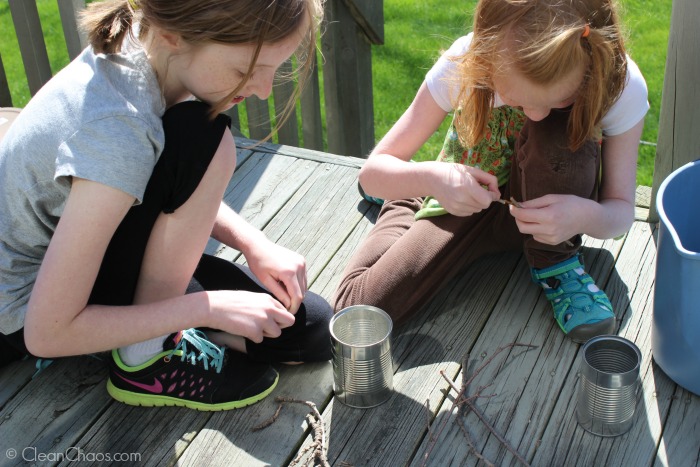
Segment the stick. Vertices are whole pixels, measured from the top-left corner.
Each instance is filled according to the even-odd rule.
[[[293,466],[298,464],[306,453],[313,450],[313,457],[310,465],[314,465],[314,460],[318,460],[321,466],[326,467],[330,466],[327,457],[327,451],[325,430],[322,417],[316,406],[313,402],[293,399],[279,396],[274,399],[280,403],[275,413],[271,419],[263,422],[251,430],[258,431],[272,425],[277,419],[284,403],[293,403],[306,405],[311,409],[311,413],[306,415],[306,419],[314,433],[313,437],[314,441],[308,446],[300,451],[289,465]]]
[[[508,200],[504,199],[498,199],[497,201],[505,205],[511,205],[517,208],[522,208],[523,206],[517,201],[512,197]],[[564,243],[568,246],[573,247],[574,243],[568,240],[565,240]]]
[[[462,419],[461,408],[467,406],[481,421],[486,427],[506,448],[510,452],[521,462],[526,466],[529,466],[528,462],[504,439],[486,419],[484,415],[479,411],[474,402],[478,397],[491,397],[494,395],[482,396],[481,392],[493,384],[479,387],[475,395],[465,396],[466,390],[483,369],[492,362],[497,355],[509,348],[518,347],[536,348],[537,346],[526,344],[516,342],[500,347],[474,371],[474,373],[468,379],[466,375],[469,365],[469,355],[466,356],[463,364],[462,387],[458,388],[446,374],[443,369],[440,372],[441,376],[446,380],[448,384],[457,394],[450,410],[443,422],[437,431],[434,438],[430,437],[431,432],[429,427],[429,444],[424,455],[422,466],[426,465],[431,452],[440,436],[449,419],[449,414],[457,408],[457,417],[455,421],[456,424],[464,423]],[[488,463],[489,462],[477,453],[473,443],[470,443],[470,449],[481,459]],[[466,426],[460,426],[465,434],[468,433]]]

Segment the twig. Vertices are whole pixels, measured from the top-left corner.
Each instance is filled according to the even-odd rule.
[[[523,206],[517,201],[512,197],[508,200],[504,199],[498,199],[497,201],[505,205],[511,205],[517,208],[522,208]],[[573,247],[574,243],[568,240],[565,240],[564,243],[568,246]]]
[[[315,465],[314,461],[318,461],[321,466],[326,467],[330,467],[327,456],[327,451],[325,430],[322,417],[316,406],[313,402],[293,399],[279,396],[274,400],[280,403],[274,415],[268,420],[263,422],[252,429],[254,431],[259,431],[273,424],[277,419],[282,407],[286,403],[293,403],[306,405],[311,409],[311,413],[307,414],[305,418],[312,429],[314,434],[312,443],[308,446],[300,451],[294,459],[289,465],[293,466],[300,462],[304,455],[313,449],[313,458],[310,459],[311,465]]]
[[[493,427],[481,412],[474,404],[470,398],[462,398],[463,403],[469,406],[470,410],[474,413],[492,434],[519,460],[525,465],[529,467],[529,463],[518,453],[516,449],[512,447],[508,441]],[[442,376],[455,391],[459,393],[460,391],[446,375],[443,370],[439,372]]]
[[[278,407],[273,416],[269,419],[252,428],[253,433],[254,432],[259,431],[271,425],[276,421],[279,416],[282,409],[283,405],[281,402],[278,406]]]
[[[475,444],[473,437],[466,426],[465,422],[462,418],[458,417],[456,422],[465,436],[468,445],[470,450],[477,458],[481,460],[489,467],[495,467],[495,464],[487,459],[476,449]]]
[[[485,360],[479,368],[477,368],[470,378],[469,378],[463,387],[465,390],[486,366],[491,363],[491,361],[503,351],[515,347],[521,347],[536,348],[536,346],[529,344],[518,343],[516,342],[498,348],[489,358]],[[463,392],[459,392],[459,396],[463,396]]]
[[[525,465],[529,467],[527,462],[495,429],[486,419],[484,415],[479,411],[474,402],[477,398],[484,397],[492,397],[493,395],[484,396],[480,393],[493,384],[479,387],[475,394],[467,396],[466,393],[467,389],[484,368],[492,362],[496,356],[505,350],[515,347],[523,347],[534,348],[537,346],[515,342],[499,348],[475,370],[471,377],[467,377],[469,362],[469,355],[465,356],[463,364],[462,387],[458,388],[446,374],[442,369],[440,372],[441,376],[447,381],[449,385],[457,394],[450,409],[450,413],[454,412],[457,408],[457,416],[455,421],[458,425],[464,423],[462,418],[465,406],[471,410],[494,436],[521,462]],[[423,466],[426,465],[431,452],[450,418],[448,413],[437,431],[435,437],[429,439],[429,443],[423,458]],[[460,426],[467,437],[470,448],[477,456],[485,462],[490,463],[478,453],[466,427],[467,426]],[[430,426],[428,431],[430,435]]]
[[[427,413],[426,418],[427,416],[427,422],[428,440],[431,441],[434,439],[434,435],[432,431],[431,422],[431,414],[430,403],[429,399],[426,399],[425,406],[426,404]]]

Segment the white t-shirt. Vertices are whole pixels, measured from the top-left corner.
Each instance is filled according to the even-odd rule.
[[[649,108],[646,83],[636,63],[628,55],[627,60],[627,76],[625,86],[619,98],[612,106],[601,121],[601,128],[604,136],[612,136],[622,134],[636,125],[645,115]],[[453,79],[457,64],[448,58],[463,55],[468,49],[472,40],[473,32],[456,40],[428,72],[425,79],[430,93],[438,105],[447,112],[454,110],[459,90],[458,86]],[[498,107],[505,104],[496,92],[494,105]]]

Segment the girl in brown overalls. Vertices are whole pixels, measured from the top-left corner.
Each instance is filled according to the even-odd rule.
[[[609,300],[583,268],[579,253],[582,233],[597,238],[610,238],[623,234],[633,222],[637,149],[648,105],[645,81],[635,63],[625,54],[613,0],[535,0],[522,3],[510,0],[480,0],[476,8],[473,32],[457,40],[428,73],[412,104],[375,148],[360,173],[360,184],[369,196],[386,199],[376,225],[345,270],[335,298],[335,311],[352,304],[371,304],[384,309],[400,324],[420,310],[446,281],[480,256],[500,251],[523,249],[534,280],[544,288],[560,328],[577,343],[614,330],[615,316]],[[454,127],[464,151],[461,158],[454,155],[434,162],[409,163],[415,153],[455,108]],[[484,144],[494,136],[489,129],[521,123],[525,123],[509,135],[514,145]],[[475,154],[475,149],[487,147],[498,154]],[[446,215],[429,215],[437,203]],[[494,201],[515,199],[519,206],[506,205]],[[478,159],[496,161],[497,166],[480,164]]]

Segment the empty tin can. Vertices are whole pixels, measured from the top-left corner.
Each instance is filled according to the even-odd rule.
[[[388,314],[377,307],[362,305],[346,307],[336,314],[330,321],[330,331],[333,347],[334,392],[337,399],[348,406],[360,408],[371,408],[384,402],[391,396],[393,389],[393,365],[390,340],[393,324]]]
[[[626,433],[632,426],[637,403],[642,392],[640,378],[641,353],[637,346],[629,340],[613,335],[603,335],[591,339],[585,343],[582,349],[581,365],[576,410],[577,421],[586,430],[598,436],[611,437]]]

